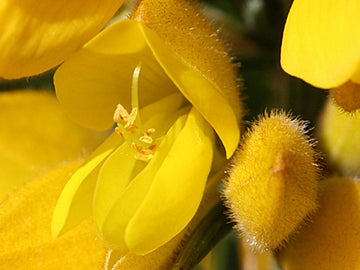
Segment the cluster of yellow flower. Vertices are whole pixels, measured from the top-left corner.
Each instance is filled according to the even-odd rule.
[[[319,158],[313,140],[306,132],[306,123],[282,111],[266,112],[242,135],[244,108],[241,100],[237,70],[217,32],[190,0],[142,0],[129,18],[113,23],[97,34],[125,1],[120,0],[62,1],[6,1],[0,7],[0,77],[10,79],[37,75],[59,65],[53,77],[57,100],[50,94],[37,91],[10,92],[0,94],[0,122],[5,129],[0,130],[0,160],[3,164],[0,173],[0,265],[6,269],[171,269],[185,241],[202,218],[220,198],[217,194],[218,185],[224,178],[222,195],[240,234],[256,251],[275,251],[283,269],[356,269],[360,267],[357,258],[359,247],[357,224],[360,189],[354,180],[345,177],[356,176],[360,172],[357,124],[359,118],[356,111],[350,117],[329,100],[321,118],[320,139],[329,161],[342,174],[320,181]],[[318,87],[335,89],[330,92],[338,104],[349,112],[360,108],[357,35],[348,34],[356,30],[360,1],[352,0],[347,2],[298,0],[293,3],[284,31],[281,61],[284,70]],[[230,167],[226,176],[226,166]]]

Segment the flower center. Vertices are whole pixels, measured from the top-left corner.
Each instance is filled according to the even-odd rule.
[[[153,140],[152,136],[155,132],[155,128],[148,128],[145,132],[141,130],[141,128],[135,125],[135,121],[138,115],[138,108],[132,108],[130,113],[120,104],[118,104],[113,117],[114,121],[117,123],[117,127],[115,128],[115,132],[120,135],[123,136],[126,141],[130,141],[132,147],[136,152],[134,158],[140,160],[145,161],[149,161],[152,157],[153,152],[156,148],[156,144],[153,144],[154,138]]]
[[[153,144],[154,140],[152,136],[155,132],[155,128],[149,128],[144,131],[141,127],[141,122],[139,113],[138,90],[138,83],[141,67],[141,61],[134,70],[133,75],[131,90],[131,97],[132,109],[130,113],[120,104],[118,104],[113,117],[114,121],[117,123],[117,127],[115,128],[115,132],[121,136],[123,136],[126,141],[131,142],[131,146],[136,152],[134,156],[135,159],[143,161],[149,161],[153,157],[153,153],[156,148],[156,144]]]

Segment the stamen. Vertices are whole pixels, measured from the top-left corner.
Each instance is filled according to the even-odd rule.
[[[134,107],[136,108],[133,108],[124,127],[127,131],[133,130],[137,128],[134,124],[136,118],[138,113],[138,108]]]
[[[118,126],[117,128],[116,126],[115,131],[118,135],[123,136],[123,133],[122,133],[120,128]]]
[[[117,123],[117,127],[115,128],[115,132],[120,135],[124,137],[127,141],[132,141],[131,146],[136,152],[134,156],[136,160],[149,161],[153,157],[153,153],[157,145],[152,145],[154,140],[151,136],[155,133],[155,128],[150,128],[141,136],[140,136],[142,132],[144,132],[141,128],[141,124],[139,112],[138,88],[138,84],[139,76],[141,68],[141,61],[135,69],[133,73],[132,83],[131,88],[131,101],[132,109],[130,113],[120,104],[118,104],[113,117],[114,121]],[[149,147],[145,148],[140,145],[145,144],[150,145]],[[139,146],[136,142],[136,138],[139,138],[137,142],[141,142]],[[130,131],[134,131],[135,132],[126,133]]]
[[[114,122],[124,124],[128,121],[129,117],[129,115],[126,109],[120,104],[118,104],[113,116]]]
[[[149,155],[153,153],[153,150],[148,148],[144,149],[143,149],[139,152],[146,155]]]
[[[155,128],[150,128],[146,131],[146,135],[150,136],[155,133]]]
[[[131,147],[132,145],[132,148],[138,152],[140,152],[144,149],[140,146],[139,146],[134,142],[132,142]]]
[[[135,157],[135,159],[143,161],[147,161],[146,162],[150,160],[153,156],[152,154],[146,155],[148,154],[136,153],[134,157]]]
[[[147,149],[154,151],[156,148],[157,146],[158,145],[154,144],[149,147]]]
[[[153,142],[153,138],[147,135],[143,135],[145,136],[141,136],[139,139],[139,141],[140,141],[147,144],[151,144]]]

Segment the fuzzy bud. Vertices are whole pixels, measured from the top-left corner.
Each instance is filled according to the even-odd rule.
[[[311,140],[305,134],[305,126],[304,122],[297,120],[282,112],[271,112],[258,120],[247,134],[233,161],[233,167],[227,182],[224,193],[233,218],[237,225],[237,229],[245,238],[249,244],[259,251],[263,251],[280,247],[298,227],[317,207],[317,179],[318,171],[315,161],[317,155],[313,149]]]

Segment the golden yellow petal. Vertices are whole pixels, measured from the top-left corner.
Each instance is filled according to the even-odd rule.
[[[76,54],[65,62],[55,73],[54,82],[58,99],[73,120],[89,128],[100,130],[109,129],[114,123],[112,117],[118,103],[122,104],[128,111],[132,110],[130,96],[133,71],[140,61],[143,62],[139,78],[139,103],[141,108],[161,98],[177,91],[175,86],[162,69],[153,56],[139,28],[139,24],[129,20],[123,20],[109,27],[101,33]]]
[[[21,185],[35,176],[50,169],[64,161],[77,159],[87,154],[101,142],[105,135],[104,133],[90,131],[78,126],[72,122],[65,116],[58,103],[54,95],[49,92],[29,91],[14,91],[10,92],[1,92],[0,97],[0,159],[1,163],[0,168],[0,201],[4,195],[13,189]]]
[[[86,220],[82,224],[66,234],[54,240],[52,239],[50,229],[52,213],[58,197],[64,185],[69,177],[76,169],[80,165],[80,161],[64,165],[29,183],[11,196],[2,203],[0,207],[0,264],[2,269],[22,269],[26,270],[53,269],[101,269],[105,262],[106,249],[96,234],[95,226],[92,220]]]
[[[237,123],[244,114],[239,97],[239,81],[236,74],[236,69],[218,33],[193,4],[182,0],[146,0],[141,2],[132,18],[144,24],[143,32],[153,53],[168,75],[184,95],[213,127],[221,139],[226,149],[228,158],[232,155],[239,141],[239,128]],[[152,34],[147,28],[151,29],[156,35]]]
[[[227,100],[232,107],[237,118],[240,119],[243,113],[239,99],[239,87],[240,83],[237,78],[236,67],[232,63],[228,52],[218,32],[190,1],[178,0],[143,0],[132,17],[154,31],[167,45],[179,57],[188,65],[192,68],[198,71],[215,86],[220,93],[225,96]]]
[[[342,84],[351,79],[359,65],[360,53],[360,29],[358,26],[358,22],[360,15],[360,2],[356,0],[341,1],[333,0],[295,0],[288,16],[284,31],[281,54],[281,65],[285,71],[294,76],[298,77],[315,86],[322,88],[331,88]]]
[[[61,195],[59,197],[58,202],[54,210],[52,222],[52,233],[54,238],[67,231],[77,225],[92,213],[92,208],[94,192],[98,177],[99,171],[104,161],[108,156],[113,151],[123,142],[123,138],[114,133],[107,138],[88,158],[69,179],[62,191]]]
[[[196,109],[192,109],[189,113],[184,127],[178,135],[166,157],[155,175],[146,195],[129,222],[125,232],[125,241],[131,252],[143,255],[158,248],[170,240],[187,226],[195,214],[200,204],[205,188],[207,179],[210,171],[213,154],[213,137],[212,130],[210,126]]]
[[[104,27],[107,22],[115,13],[122,4],[124,0],[109,0],[71,1],[63,0],[57,1],[41,0],[24,0],[20,1],[12,0],[3,0],[0,4],[0,77],[9,78],[16,78],[38,74],[56,66],[66,59],[67,57],[78,49]]]
[[[319,213],[313,218],[313,222],[307,225],[280,254],[280,261],[284,270],[318,270],[322,269],[331,270],[345,269],[350,270],[355,270],[360,269],[359,251],[360,249],[360,188],[359,182],[355,180],[343,178],[332,178],[320,182],[321,195]]]
[[[178,254],[178,249],[180,248],[186,231],[179,234],[170,241],[164,245],[152,252],[146,255],[137,255],[129,253],[119,259],[111,264],[113,267],[108,270],[144,270],[142,269],[150,270],[167,269],[171,269]],[[116,259],[116,257],[112,258],[110,259]]]
[[[225,98],[212,83],[196,70],[191,68],[178,58],[154,32],[146,27],[141,26],[144,35],[148,43],[156,58],[162,66],[164,70],[181,92],[203,116],[215,130],[220,138],[225,148],[227,157],[230,158],[238,145],[240,136],[238,121],[233,109]]]

